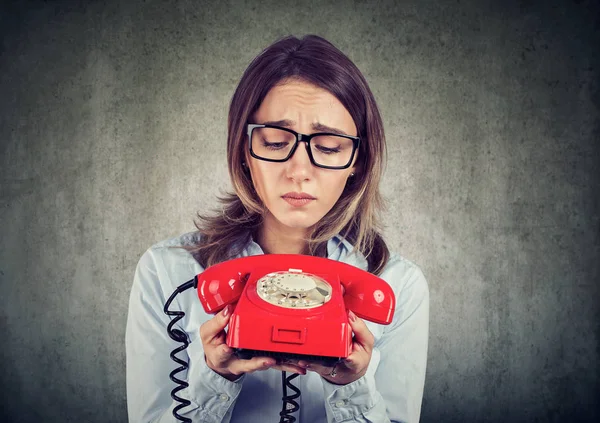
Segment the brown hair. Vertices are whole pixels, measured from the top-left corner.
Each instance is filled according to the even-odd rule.
[[[389,256],[388,248],[379,232],[379,215],[383,208],[383,201],[379,189],[385,156],[385,139],[382,121],[373,95],[359,69],[339,50],[323,38],[313,35],[308,35],[300,39],[291,36],[281,39],[267,48],[252,61],[244,73],[232,98],[228,119],[228,168],[234,191],[219,199],[222,204],[222,212],[211,216],[199,214],[196,223],[198,230],[198,244],[190,248],[199,264],[205,267],[233,258],[241,252],[261,224],[264,206],[254,190],[250,176],[243,166],[246,155],[247,141],[246,126],[270,89],[285,80],[296,79],[304,81],[329,91],[343,104],[353,118],[361,141],[358,153],[355,176],[350,178],[341,196],[335,205],[315,226],[308,241],[310,255],[325,256],[327,241],[337,234],[343,235],[367,259],[369,271],[376,274],[381,272]]]

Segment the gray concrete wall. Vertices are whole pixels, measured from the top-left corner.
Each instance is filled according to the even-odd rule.
[[[125,422],[124,335],[128,296],[134,268],[142,252],[154,242],[193,229],[194,212],[210,210],[220,189],[228,188],[225,154],[226,118],[229,100],[245,67],[260,50],[283,35],[315,33],[329,39],[353,59],[369,81],[382,110],[388,138],[389,163],[382,189],[390,201],[386,235],[392,249],[422,265],[431,289],[431,330],[429,363],[422,417],[423,422],[528,422],[599,421],[599,252],[600,21],[595,1],[551,1],[411,0],[395,2],[339,1],[194,2],[190,1],[3,2],[1,13],[0,100],[1,182],[0,211],[0,293],[2,421],[37,422]]]

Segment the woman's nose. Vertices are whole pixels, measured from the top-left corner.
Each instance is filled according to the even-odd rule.
[[[313,166],[310,160],[307,149],[308,145],[305,143],[299,143],[298,147],[292,156],[288,161],[287,174],[288,177],[296,181],[309,179],[313,170]]]

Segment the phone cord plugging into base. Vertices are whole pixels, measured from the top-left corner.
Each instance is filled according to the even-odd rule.
[[[167,331],[171,339],[182,344],[182,345],[174,349],[170,354],[171,359],[181,366],[169,373],[170,378],[177,386],[171,392],[171,398],[175,401],[180,403],[174,407],[172,412],[175,418],[186,423],[192,423],[191,419],[184,417],[179,414],[179,410],[190,405],[190,401],[177,395],[179,391],[183,390],[189,386],[187,382],[176,377],[178,373],[188,370],[188,363],[177,357],[176,354],[186,349],[189,344],[189,339],[186,333],[179,329],[174,329],[173,326],[184,317],[185,313],[182,311],[173,311],[169,310],[169,306],[176,296],[178,294],[188,289],[196,286],[196,280],[195,278],[176,288],[165,304],[164,311],[169,317],[174,317],[169,323],[167,327]]]
[[[294,400],[300,397],[300,390],[290,382],[295,378],[300,375],[296,373],[291,374],[290,376],[286,377],[286,372],[282,370],[283,404],[282,410],[280,413],[280,419],[279,423],[293,423],[297,420],[291,414],[300,409],[299,404]],[[288,387],[296,393],[290,394],[292,395],[287,395],[287,389]]]

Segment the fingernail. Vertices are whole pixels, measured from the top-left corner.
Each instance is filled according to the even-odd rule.
[[[350,309],[348,312],[348,316],[351,322],[355,322],[356,320],[356,316]]]
[[[229,305],[227,306],[223,309],[223,317],[227,317],[229,313]]]

